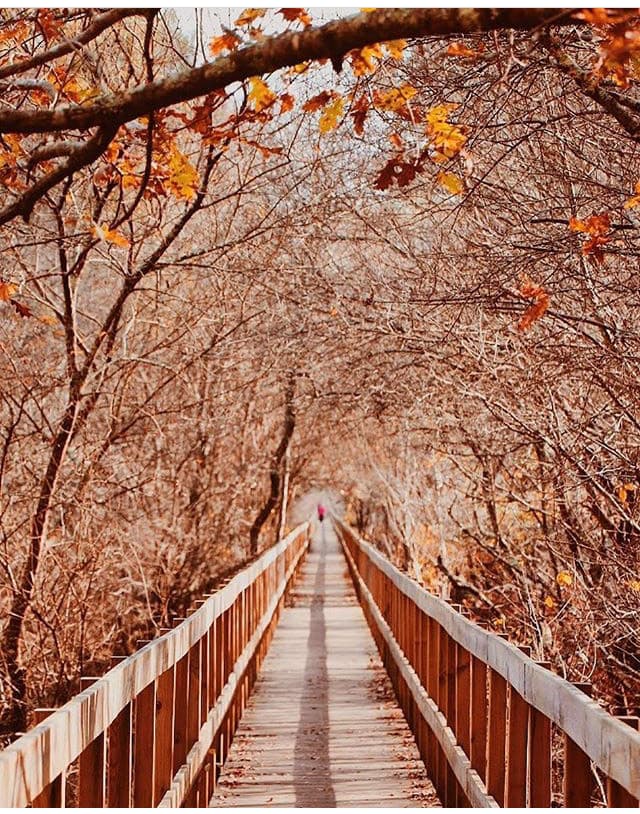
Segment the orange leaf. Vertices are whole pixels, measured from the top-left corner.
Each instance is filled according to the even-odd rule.
[[[294,97],[290,94],[286,93],[280,96],[280,114],[286,113],[293,109],[294,105]]]
[[[484,44],[480,43],[477,50],[469,47],[462,41],[455,41],[457,42],[450,43],[446,52],[447,56],[464,57],[473,58],[478,57],[480,53],[484,50]]]
[[[518,323],[518,330],[523,331],[529,327],[536,321],[541,318],[548,308],[550,303],[550,297],[544,288],[525,277],[521,286],[520,291],[521,295],[528,299],[532,299],[533,303],[524,311]]]
[[[441,170],[436,177],[437,182],[452,195],[457,195],[464,192],[464,184],[463,180],[453,173],[447,173]]]
[[[286,21],[291,22],[299,22],[308,27],[311,24],[312,20],[310,16],[304,8],[282,8],[277,13],[281,14]]]
[[[325,90],[305,102],[303,106],[303,111],[308,112],[314,112],[320,110],[336,97],[335,91],[329,91]]]
[[[244,10],[241,14],[235,21],[235,26],[244,26],[249,25],[266,13],[266,9],[261,9],[249,8]]]
[[[6,302],[10,301],[13,295],[17,292],[18,288],[15,284],[3,281],[0,281],[0,300]]]
[[[223,35],[214,38],[210,41],[209,46],[210,53],[215,56],[226,50],[231,51],[237,48],[241,41],[240,38],[230,31],[226,31]]]
[[[370,46],[366,46],[361,49],[355,49],[349,52],[348,56],[351,62],[353,71],[356,76],[362,76],[372,74],[377,68],[378,61],[382,56],[382,49],[380,44],[375,44]]]

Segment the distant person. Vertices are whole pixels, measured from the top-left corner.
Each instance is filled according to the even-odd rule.
[[[323,505],[319,503],[317,507],[317,510],[319,521],[322,522],[324,518],[326,513],[326,509]]]

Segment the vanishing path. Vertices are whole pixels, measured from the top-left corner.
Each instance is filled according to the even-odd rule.
[[[224,766],[211,806],[380,807],[440,806],[411,734],[396,700],[352,586],[345,559],[332,527],[326,521],[316,532],[300,576],[282,616]]]

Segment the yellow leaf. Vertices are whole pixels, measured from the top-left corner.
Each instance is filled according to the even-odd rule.
[[[260,77],[252,77],[249,81],[249,99],[252,103],[255,111],[259,112],[269,106],[276,100],[277,96]]]
[[[562,571],[558,573],[556,579],[557,583],[561,586],[571,586],[573,582],[573,578],[570,572],[566,571]]]
[[[632,590],[636,592],[640,592],[640,580],[631,580],[627,582],[627,584]]]
[[[374,103],[376,107],[382,110],[397,111],[402,109],[408,101],[417,94],[417,89],[406,83],[399,87],[383,92],[377,92],[374,96]]]
[[[7,302],[10,300],[13,295],[17,292],[18,288],[15,284],[9,283],[4,281],[0,281],[0,300]]]
[[[497,628],[500,627],[504,628],[506,623],[505,617],[501,617],[493,620],[493,626]]]
[[[383,56],[382,48],[380,44],[375,44],[370,46],[366,46],[361,49],[355,49],[349,53],[351,60],[352,68],[356,76],[361,76],[373,73],[376,69],[377,65],[377,60]]]
[[[189,200],[195,196],[199,182],[199,176],[197,171],[184,154],[174,145],[172,145],[168,163],[169,175],[166,184],[170,191],[178,198]]]
[[[391,57],[397,60],[401,60],[403,57],[403,53],[407,45],[406,40],[399,39],[401,40],[386,41],[385,46],[388,53]]]
[[[43,315],[37,318],[44,324],[50,325],[54,325],[58,324],[58,320],[55,316],[51,315]]]
[[[552,609],[555,607],[555,603],[554,599],[550,596],[547,596],[544,600],[544,604],[547,608]]]
[[[634,190],[635,194],[624,203],[624,208],[627,209],[635,208],[636,206],[640,205],[640,180],[635,185]]]
[[[342,97],[338,97],[329,104],[325,106],[319,120],[319,126],[320,132],[325,133],[329,132],[337,127],[338,121],[342,116],[344,109],[344,100]]]
[[[464,181],[455,174],[440,171],[436,177],[437,182],[445,189],[453,195],[457,195],[464,192]]]
[[[250,24],[260,17],[264,16],[266,9],[247,8],[241,14],[235,21],[235,26],[244,26]]]

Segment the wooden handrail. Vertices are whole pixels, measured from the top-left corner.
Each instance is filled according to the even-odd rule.
[[[591,761],[603,773],[608,789],[614,789],[606,803],[611,807],[623,792],[638,805],[640,794],[640,734],[627,722],[607,713],[580,688],[552,673],[502,637],[480,627],[393,566],[372,546],[341,521],[335,521],[361,603],[396,690],[445,806],[457,805],[462,799],[474,806],[549,806],[551,802],[551,727],[555,727],[565,735],[565,800],[579,788],[586,789],[579,804],[590,805]],[[464,710],[455,708],[459,704],[469,705]],[[485,742],[477,744],[480,731]]]
[[[155,805],[206,804],[213,787],[212,774],[224,758],[277,619],[289,585],[308,547],[310,523],[304,523],[231,579],[227,585],[214,594],[176,628],[155,639],[118,664],[0,753],[0,807],[22,807],[47,797],[50,785],[63,783],[68,768],[79,759],[80,787],[85,789],[83,803],[91,806],[94,793],[96,806],[106,799],[108,805]],[[83,785],[82,768],[84,756],[91,756],[92,776],[90,785]],[[125,760],[103,747],[110,742],[129,745]],[[103,755],[96,771],[96,755]]]

